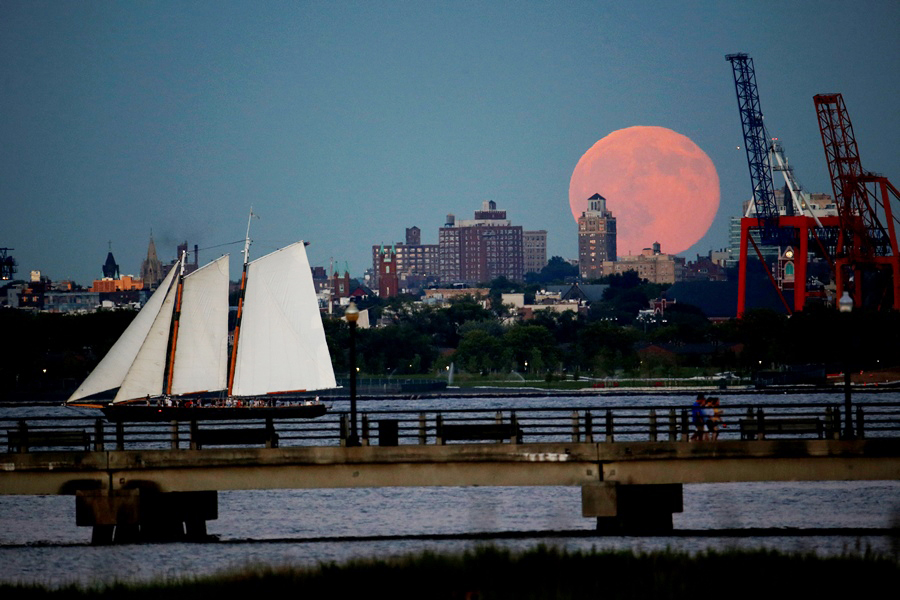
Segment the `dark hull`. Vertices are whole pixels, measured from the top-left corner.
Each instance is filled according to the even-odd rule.
[[[324,415],[327,411],[326,405],[319,403],[286,405],[266,407],[174,407],[137,405],[131,404],[106,406],[101,409],[108,421],[120,422],[188,421],[258,419],[269,418],[283,419],[314,418]]]

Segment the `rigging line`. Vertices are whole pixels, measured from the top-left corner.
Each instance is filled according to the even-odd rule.
[[[254,239],[253,241],[255,245],[259,246],[263,246],[265,248],[282,248],[286,246],[297,242],[299,240],[290,240],[284,239],[286,240],[277,239],[279,240],[265,239]]]
[[[238,240],[221,244],[199,248],[197,249],[204,251],[217,248],[236,244],[240,243],[244,243],[245,239],[240,239],[242,240]]]

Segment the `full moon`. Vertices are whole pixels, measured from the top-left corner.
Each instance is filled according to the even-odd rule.
[[[720,200],[719,179],[712,160],[687,137],[666,128],[654,126],[635,126],[612,132],[594,144],[578,161],[570,181],[569,202],[575,222],[588,207],[588,198],[597,192],[606,199],[606,207],[616,219],[617,255],[638,254],[656,242],[660,242],[662,253],[673,254],[684,252],[706,234],[716,214]]]

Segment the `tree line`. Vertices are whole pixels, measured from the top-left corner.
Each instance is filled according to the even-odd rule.
[[[442,306],[429,306],[408,295],[385,299],[374,297],[360,302],[360,309],[369,308],[372,323],[380,319],[387,325],[358,330],[356,363],[364,375],[379,377],[444,373],[452,362],[458,370],[481,375],[516,373],[551,377],[610,376],[677,376],[692,370],[751,372],[757,370],[815,364],[839,371],[847,366],[858,370],[900,366],[900,314],[856,311],[849,315],[815,307],[790,317],[767,310],[750,311],[742,318],[712,324],[698,308],[682,304],[669,304],[664,316],[639,321],[638,316],[666,287],[638,280],[634,273],[607,277],[608,286],[603,299],[578,312],[537,311],[531,321],[510,320],[510,310],[499,301],[502,292],[534,293],[542,284],[516,285],[502,278],[491,282],[488,302],[465,296]],[[0,313],[4,344],[0,344],[0,392],[4,397],[17,390],[71,389],[88,375],[134,317],[135,311],[120,310],[78,315],[50,314],[3,308]],[[349,325],[339,317],[323,315],[323,325],[336,374],[348,373]],[[651,347],[665,348],[672,353],[666,358],[646,350]]]

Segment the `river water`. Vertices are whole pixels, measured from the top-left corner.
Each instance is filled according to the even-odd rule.
[[[684,486],[684,512],[674,514],[675,534],[667,536],[595,536],[593,520],[581,517],[580,488],[559,487],[378,488],[371,489],[230,491],[219,492],[219,519],[208,523],[208,532],[219,537],[217,542],[90,546],[90,529],[75,526],[75,499],[67,496],[0,496],[0,582],[38,582],[54,586],[75,582],[83,584],[182,578],[256,565],[313,565],[323,562],[407,554],[425,549],[452,552],[487,544],[513,549],[525,549],[544,544],[572,550],[609,549],[701,551],[734,548],[766,548],[831,555],[871,551],[900,558],[900,481],[695,484]],[[631,406],[690,403],[691,396],[647,396],[449,399],[361,402],[360,410],[412,408],[428,410],[468,407],[513,408],[555,406]],[[842,394],[814,394],[809,396],[748,394],[723,397],[727,404],[794,402],[843,402]],[[60,408],[0,408],[2,417],[53,413]],[[900,392],[856,395],[864,402],[900,402]],[[334,411],[346,410],[345,401],[335,400]]]

